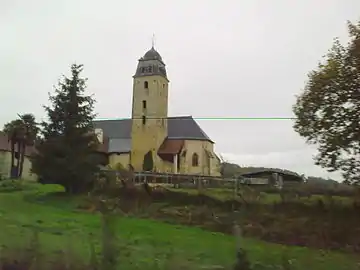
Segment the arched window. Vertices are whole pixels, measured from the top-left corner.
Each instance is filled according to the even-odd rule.
[[[199,166],[199,158],[197,153],[194,153],[192,156],[192,166],[195,167]]]
[[[145,81],[144,84],[144,88],[147,89],[148,89],[148,81]]]

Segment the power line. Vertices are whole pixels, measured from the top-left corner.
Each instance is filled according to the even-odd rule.
[[[295,120],[298,118],[292,117],[193,117],[194,120]],[[96,121],[115,120],[127,120],[131,119],[138,120],[142,119],[142,117],[139,117],[135,118],[101,118],[95,119]],[[185,117],[183,118],[181,116],[177,117],[147,117],[147,119],[169,119],[167,118],[180,120],[182,119],[186,119]]]

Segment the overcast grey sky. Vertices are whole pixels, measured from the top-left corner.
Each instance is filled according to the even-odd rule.
[[[16,117],[17,113],[33,112],[39,119],[45,115],[41,105],[47,103],[48,93],[56,83],[61,74],[68,74],[70,65],[74,62],[84,64],[84,76],[88,77],[88,91],[95,94],[97,101],[96,110],[100,118],[119,118],[130,117],[131,110],[132,78],[139,58],[151,47],[151,34],[156,33],[156,48],[165,60],[170,81],[169,100],[170,115],[191,115],[195,117],[292,117],[291,107],[295,100],[294,96],[301,91],[307,75],[331,46],[334,37],[338,36],[346,42],[347,37],[346,20],[360,20],[360,0],[170,0],[133,1],[103,0],[52,0],[0,0],[0,96],[1,104],[0,125]],[[312,156],[315,152],[292,129],[292,120],[198,120],[199,124],[216,143],[216,151],[229,160],[244,165],[268,166],[290,169],[309,175],[332,176],[326,171],[313,165]]]

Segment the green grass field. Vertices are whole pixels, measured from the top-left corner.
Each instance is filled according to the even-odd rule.
[[[46,200],[43,204],[27,198],[36,196],[40,198],[44,194],[63,190],[59,187],[52,185],[44,186],[32,184],[30,190],[0,193],[0,242],[3,248],[2,254],[26,246],[35,231],[39,232],[39,239],[41,250],[49,260],[57,255],[60,250],[71,250],[72,255],[88,261],[90,248],[89,233],[94,234],[96,251],[100,251],[101,230],[100,225],[100,216],[93,214],[80,212],[71,206],[76,198],[63,198],[68,203],[59,203],[59,200]],[[175,269],[215,269],[214,266],[224,266],[220,269],[230,269],[235,260],[235,242],[234,237],[218,233],[214,233],[191,227],[176,226],[149,220],[126,217],[118,217],[116,221],[119,243],[121,247],[119,255],[121,269]],[[243,239],[242,245],[248,252],[251,262],[257,264],[253,269],[279,269],[285,253],[292,264],[292,269],[341,270],[352,270],[359,269],[358,259],[352,255],[321,251],[298,247],[286,247],[250,239]]]

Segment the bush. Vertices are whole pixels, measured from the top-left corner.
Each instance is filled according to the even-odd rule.
[[[27,190],[32,188],[31,184],[23,180],[19,180],[8,179],[0,181],[0,192],[13,192],[18,191]]]
[[[0,182],[0,192],[7,192],[20,191],[24,189],[22,182],[18,180],[4,180]]]

